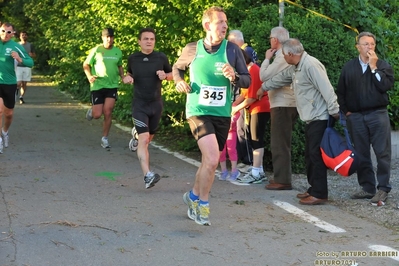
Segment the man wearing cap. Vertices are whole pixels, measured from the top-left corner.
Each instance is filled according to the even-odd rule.
[[[113,45],[114,41],[114,30],[111,28],[105,28],[102,32],[103,45],[98,45],[90,50],[89,54],[83,64],[84,71],[90,84],[92,108],[87,111],[86,117],[89,121],[94,118],[97,119],[104,115],[103,130],[103,135],[101,141],[101,146],[104,148],[110,148],[108,140],[108,136],[112,121],[112,113],[117,97],[117,90],[119,83],[119,77],[123,80],[124,74],[122,66],[122,54],[121,50]]]

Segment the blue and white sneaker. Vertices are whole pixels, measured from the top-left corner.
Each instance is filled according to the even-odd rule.
[[[187,215],[191,220],[195,220],[197,215],[196,213],[196,209],[199,202],[199,200],[197,200],[193,201],[189,196],[190,192],[186,192],[183,196],[183,200],[186,205],[188,206]]]

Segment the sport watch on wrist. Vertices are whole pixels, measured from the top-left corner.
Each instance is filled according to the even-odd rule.
[[[234,82],[236,82],[240,79],[240,75],[236,72],[235,73],[235,78]]]

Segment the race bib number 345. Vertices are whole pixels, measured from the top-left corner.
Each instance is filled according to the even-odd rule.
[[[221,106],[225,106],[226,102],[227,90],[226,86],[212,86],[202,85],[200,91],[199,105],[200,104],[206,106],[216,106],[214,107]]]

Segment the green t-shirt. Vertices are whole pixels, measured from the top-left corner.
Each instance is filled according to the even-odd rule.
[[[206,51],[203,44],[203,39],[197,42],[197,49],[195,57],[190,66],[190,80],[192,91],[187,94],[186,111],[186,117],[206,115],[225,117],[230,117],[232,104],[231,101],[231,83],[223,74],[221,70],[224,64],[228,63],[226,48],[227,41],[223,40],[222,44],[216,53],[210,54]]]
[[[17,81],[15,71],[15,60],[11,56],[12,51],[18,52],[19,56],[21,57],[23,66],[32,67],[34,63],[33,60],[21,45],[13,40],[10,40],[4,43],[0,40],[0,84],[5,84],[10,85],[17,84]]]
[[[106,49],[103,45],[99,45],[91,49],[88,56],[84,63],[90,65],[91,69],[91,73],[93,76],[97,76],[95,82],[90,84],[91,91],[94,91],[102,89],[110,89],[117,88],[119,83],[119,72],[118,67],[122,65],[122,53],[120,49],[114,46],[110,49]]]

